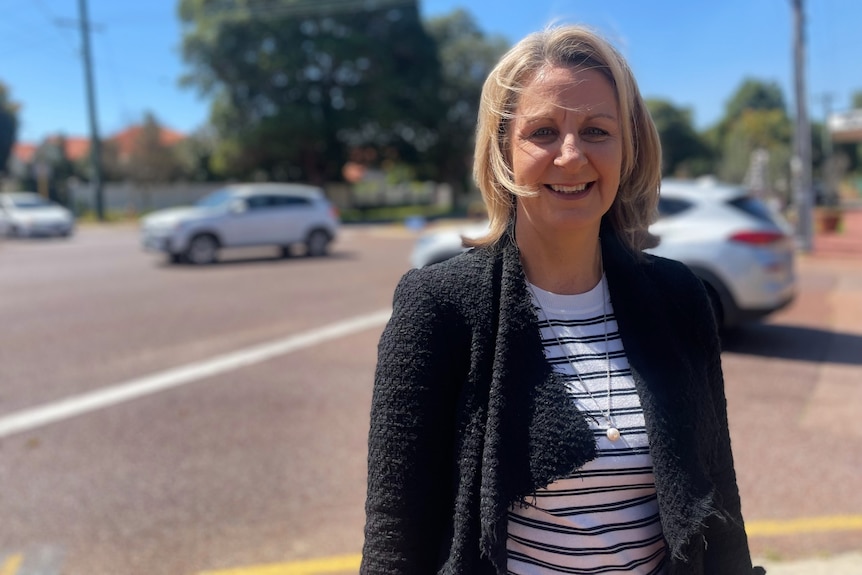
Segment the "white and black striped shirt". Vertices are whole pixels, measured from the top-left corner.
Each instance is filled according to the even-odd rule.
[[[667,551],[659,519],[651,457],[649,453],[643,413],[620,337],[603,277],[594,289],[584,294],[570,295],[553,294],[531,285],[535,305],[539,306],[539,322],[546,356],[556,370],[566,377],[573,400],[587,418],[597,440],[598,456],[565,478],[554,482],[509,511],[507,545],[509,574],[516,575],[572,574],[577,575],[663,574]],[[612,443],[606,436],[609,399],[611,420],[621,433],[620,439]],[[610,361],[610,398],[608,392],[608,357]]]

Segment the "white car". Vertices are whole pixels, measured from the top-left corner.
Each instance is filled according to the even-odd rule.
[[[166,253],[173,263],[209,264],[217,261],[219,249],[258,246],[280,246],[284,256],[290,255],[293,244],[302,244],[308,256],[322,256],[327,254],[331,242],[336,238],[340,224],[338,211],[326,198],[321,188],[301,184],[252,183],[230,185],[202,197],[194,206],[155,211],[141,219],[141,241],[144,249]]]
[[[74,233],[75,219],[71,211],[56,203],[46,199],[37,193],[22,191],[0,193],[0,228],[5,235],[20,237],[54,236],[67,237]]]
[[[794,269],[795,246],[790,227],[780,214],[774,211],[744,188],[705,180],[665,180],[662,184],[658,218],[649,230],[660,238],[660,244],[648,252],[685,263],[704,283],[713,302],[720,325],[727,328],[763,317],[788,305],[796,295],[796,281]],[[488,227],[487,222],[441,230],[429,230],[418,238],[411,256],[411,265],[421,267],[445,260],[463,251],[461,236],[474,237],[482,235]]]

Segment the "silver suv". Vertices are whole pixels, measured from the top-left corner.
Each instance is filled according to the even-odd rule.
[[[193,206],[155,211],[141,220],[141,242],[146,250],[166,253],[172,263],[208,264],[217,261],[220,248],[275,246],[280,247],[284,256],[290,255],[294,245],[302,245],[308,256],[322,256],[327,254],[330,244],[336,237],[340,223],[337,209],[328,201],[321,188],[300,184],[253,183],[229,185],[202,198]]]
[[[703,281],[712,300],[719,325],[728,328],[766,316],[790,304],[795,296],[797,287],[794,270],[795,246],[790,227],[782,216],[745,188],[721,183],[709,178],[697,180],[664,180],[662,184],[658,219],[649,230],[660,238],[660,244],[649,251],[657,255],[677,260],[685,264]],[[484,221],[469,225],[427,231],[418,237],[411,256],[411,265],[421,267],[443,261],[464,251],[462,237],[479,237],[487,231],[488,223]]]

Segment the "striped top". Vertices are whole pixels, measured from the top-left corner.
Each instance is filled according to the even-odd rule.
[[[597,440],[598,456],[565,478],[554,482],[509,510],[507,547],[509,575],[575,574],[582,575],[663,574],[667,552],[659,519],[651,457],[649,453],[643,413],[619,334],[606,287],[606,280],[603,276],[598,285],[586,294],[568,295],[553,294],[531,285],[546,356],[557,371],[564,374],[573,400],[585,414]],[[606,438],[608,398],[606,342],[609,351],[611,384],[610,405],[611,419],[622,434],[614,443]]]

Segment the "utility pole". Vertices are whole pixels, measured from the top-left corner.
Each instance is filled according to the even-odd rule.
[[[797,207],[797,232],[802,250],[809,253],[813,248],[813,208],[811,162],[811,132],[807,109],[807,101],[805,77],[805,21],[803,0],[792,0],[794,16],[794,63],[796,114],[796,121],[794,133],[794,156],[791,163],[791,168],[793,179],[793,189]]]
[[[105,221],[101,166],[101,149],[97,121],[95,96],[90,45],[90,27],[88,19],[86,0],[78,0],[79,14],[82,39],[82,49],[85,72],[85,77],[90,130],[91,185],[94,192],[97,217],[99,221]]]

